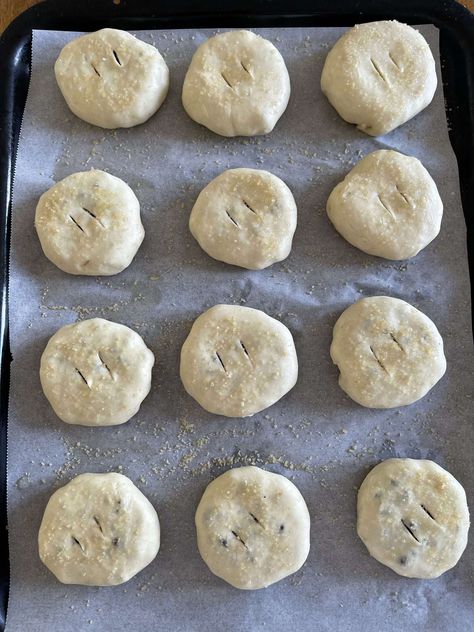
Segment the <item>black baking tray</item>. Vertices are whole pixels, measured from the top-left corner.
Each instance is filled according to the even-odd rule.
[[[11,358],[9,340],[8,313],[8,286],[11,202],[16,153],[22,116],[27,94],[30,71],[32,29],[93,31],[107,26],[128,30],[175,28],[334,26],[351,26],[356,23],[385,19],[395,19],[411,24],[432,23],[440,29],[440,47],[442,75],[451,142],[458,161],[461,195],[467,230],[467,241],[472,298],[474,282],[474,15],[454,0],[439,1],[433,0],[292,0],[206,0],[162,0],[155,2],[144,0],[82,0],[78,3],[67,0],[48,0],[24,12],[6,30],[0,40],[0,358],[0,632],[4,630],[9,590],[9,567],[6,498],[7,446],[7,416]]]

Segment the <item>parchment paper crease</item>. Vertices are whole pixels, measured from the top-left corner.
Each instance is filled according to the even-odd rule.
[[[457,164],[449,143],[441,84],[429,109],[385,137],[373,140],[342,121],[321,93],[319,79],[325,55],[344,29],[327,29],[256,29],[275,43],[286,60],[293,88],[289,107],[272,134],[258,138],[224,139],[190,121],[180,103],[182,80],[195,48],[213,32],[167,31],[138,34],[161,50],[172,72],[170,94],[159,112],[146,124],[129,130],[109,131],[87,125],[69,112],[54,81],[53,64],[62,46],[75,34],[34,31],[32,75],[20,141],[14,188],[10,290],[10,332],[13,357],[9,422],[9,520],[11,577],[7,632],[74,632],[90,630],[251,631],[272,630],[319,631],[466,630],[473,621],[474,556],[471,542],[458,566],[436,581],[404,580],[371,558],[355,533],[355,491],[370,467],[391,455],[430,458],[447,468],[465,486],[472,508],[474,484],[472,402],[473,359],[465,228],[459,193]],[[237,591],[212,575],[200,558],[195,545],[194,511],[207,482],[229,467],[252,462],[291,477],[304,495],[312,517],[311,551],[306,565],[297,574],[263,591]],[[81,472],[121,471],[132,479],[156,506],[162,524],[162,547],[155,562],[130,582],[114,589],[61,585],[41,563],[37,553],[37,533],[46,502],[53,491]],[[250,305],[282,320],[293,332],[301,365],[297,386],[278,404],[249,420],[226,420],[206,413],[183,392],[178,373],[179,351],[194,318],[218,302]],[[342,310],[360,297],[387,294],[407,300],[433,319],[445,340],[448,374],[421,402],[399,410],[377,411],[360,408],[341,392],[329,354],[332,327]],[[97,315],[135,327],[156,354],[152,391],[136,417],[122,427],[100,429],[68,426],[56,418],[41,391],[38,374],[39,360],[47,340],[61,325]],[[419,157],[437,182],[446,209],[439,237],[412,261],[393,263],[360,253],[338,236],[326,218],[325,203],[332,188],[362,155],[386,146]],[[40,194],[68,173],[101,167],[124,179],[137,192],[147,236],[134,262],[126,272],[111,278],[73,277],[60,272],[43,256],[34,228],[34,209]],[[186,228],[190,211],[199,191],[223,169],[240,166],[269,169],[291,186],[298,206],[298,227],[289,259],[264,271],[250,272],[214,261],[202,252]],[[431,26],[421,27],[439,61],[437,30]]]

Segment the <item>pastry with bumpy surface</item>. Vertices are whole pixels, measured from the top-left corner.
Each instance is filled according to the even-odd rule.
[[[199,47],[194,55],[184,81],[182,96],[183,107],[192,119],[216,133],[227,137],[263,135],[271,132],[286,108],[290,97],[290,80],[285,63],[280,53],[271,42],[247,30],[241,30],[222,33],[210,38]]]
[[[35,226],[44,253],[49,260],[62,270],[70,274],[81,275],[108,276],[119,273],[129,266],[142,243],[145,233],[141,221],[139,203],[131,188],[119,178],[99,170],[74,173],[55,184],[41,196],[36,209]]]
[[[252,270],[262,269],[286,258],[290,253],[297,220],[297,208],[291,191],[283,181],[267,171],[244,168],[226,170],[209,183],[200,193],[190,215],[189,225],[191,232],[203,249],[212,257],[218,260]]]
[[[57,416],[66,423],[88,426],[106,426],[123,424],[138,412],[142,402],[150,390],[152,368],[154,364],[154,356],[139,334],[126,326],[99,318],[93,318],[62,327],[50,339],[41,357],[40,378],[44,393]]]
[[[95,586],[113,586],[126,582],[149,564],[157,555],[160,545],[160,525],[156,511],[148,500],[129,478],[117,473],[104,474],[86,473],[76,477],[52,495],[46,507],[38,536],[39,554],[42,561],[61,583]]]
[[[204,561],[212,572],[236,588],[252,590],[266,587],[297,571],[306,561],[310,546],[310,516],[304,499],[296,486],[285,477],[253,466],[247,466],[229,470],[211,482],[206,489],[197,508],[195,519],[199,551]]]
[[[464,489],[456,479],[433,461],[393,458],[382,462],[373,468],[363,482],[358,493],[357,512],[357,532],[373,557],[402,576],[414,578],[436,578],[457,564],[467,544],[469,525],[469,513]]]
[[[427,316],[405,301],[387,296],[377,296],[359,300],[344,311],[335,324],[330,352],[332,360],[340,370],[339,385],[357,403],[370,408],[392,408],[411,404],[422,398],[444,376],[446,365],[442,339],[435,325]]]
[[[106,28],[74,39],[62,49],[54,67],[57,83],[69,107],[74,114],[88,123],[107,129],[128,128],[145,122],[158,110],[167,95],[169,84],[169,70],[161,55],[155,47],[136,38],[129,33],[121,30]]]
[[[374,136],[386,134],[415,116],[430,104],[437,87],[435,63],[432,53],[424,37],[412,27],[394,20],[360,24],[347,31],[336,43],[327,56],[321,76],[321,89],[343,120],[357,125],[360,130]]]
[[[284,396],[296,383],[298,372],[297,356],[291,332],[282,323],[259,310],[241,306],[225,305],[216,305],[199,316],[194,323],[181,351],[180,374],[185,389],[203,408],[212,413],[232,417],[245,417],[250,416],[272,405]]]
[[[352,245],[369,254],[393,260],[401,260],[411,258],[428,245],[439,233],[443,211],[443,205],[435,183],[428,172],[419,160],[392,150],[380,150],[369,154],[360,161],[332,191],[327,202],[327,213],[336,230]]]

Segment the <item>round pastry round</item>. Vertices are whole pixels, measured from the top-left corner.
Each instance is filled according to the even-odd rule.
[[[420,33],[410,26],[393,20],[374,22],[357,25],[345,33],[337,42],[327,56],[321,78],[321,88],[333,106],[345,121],[356,124],[360,130],[374,136],[386,134],[413,117],[430,104],[436,89],[437,81],[434,58],[426,41]]]
[[[191,118],[216,133],[228,137],[261,135],[271,132],[287,106],[290,95],[290,81],[283,57],[271,42],[249,31],[241,30],[219,34],[209,39],[198,48],[194,55],[184,81],[182,96],[183,106]]]
[[[296,486],[285,477],[253,466],[230,469],[210,483],[204,493],[197,509],[195,518],[199,551],[204,561],[213,573],[237,588],[250,590],[266,587],[297,571],[304,563],[308,555],[310,546],[310,517],[305,501]]]
[[[464,489],[456,479],[433,461],[393,458],[382,462],[372,469],[360,487],[357,506],[357,533],[373,557],[400,575],[415,578],[436,578],[457,564],[466,546],[469,527],[469,513]]]
[[[156,511],[139,489],[126,477],[117,473],[96,474],[86,473],[76,477],[52,495],[46,507],[38,535],[39,554],[42,561],[61,583],[97,586],[111,586],[126,582],[151,562],[157,555],[160,544],[160,526]]]
[[[93,318],[62,327],[51,337],[41,357],[40,378],[44,393],[58,417],[66,423],[88,426],[101,426],[118,425],[126,422],[137,413],[142,402],[149,392],[151,384],[151,372],[154,362],[154,355],[146,346],[141,336],[126,326],[98,318]]]
[[[350,243],[368,254],[395,260],[407,259],[414,256],[431,242],[439,233],[443,210],[443,205],[434,181],[418,159],[390,150],[378,150],[364,157],[332,191],[327,202],[327,213],[336,230]]]
[[[41,196],[36,209],[35,225],[44,254],[58,267],[67,273],[79,275],[112,275],[123,271],[132,261],[144,238],[144,229],[141,222],[139,202],[130,187],[120,179],[100,170],[75,173],[58,182]]]
[[[290,252],[297,221],[297,209],[292,193],[283,181],[267,171],[243,168],[226,170],[209,183],[199,195],[191,213],[189,224],[191,232],[201,246],[212,258],[249,269],[262,269],[286,258]]]
[[[216,305],[197,318],[181,350],[180,374],[185,390],[209,412],[230,417],[243,417],[250,416],[272,405],[286,394],[296,383],[298,372],[297,356],[291,333],[283,324],[259,310],[241,306]]]
[[[127,32],[115,29],[106,28],[74,39],[63,48],[54,66],[57,83],[69,107],[74,114],[88,123],[107,129],[128,128],[145,122],[158,110],[167,95],[169,84],[169,73],[168,68],[161,55],[155,47],[137,39]]]
[[[330,352],[332,360],[340,370],[339,385],[357,403],[370,408],[392,408],[410,404],[422,398],[438,381],[445,374],[446,366],[442,338],[433,322],[424,314],[403,300],[382,296],[360,299],[344,311],[335,324]]]

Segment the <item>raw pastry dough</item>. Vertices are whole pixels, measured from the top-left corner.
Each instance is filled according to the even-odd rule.
[[[407,259],[414,256],[431,242],[439,234],[443,210],[443,205],[434,181],[418,159],[390,150],[378,150],[364,157],[335,188],[330,195],[327,204],[327,212],[330,220],[341,235],[351,244],[369,254],[394,260]]]
[[[50,339],[41,358],[40,378],[44,393],[58,417],[67,423],[89,426],[102,426],[123,424],[137,413],[142,402],[149,392],[151,384],[151,372],[154,362],[154,355],[146,346],[140,335],[126,326],[99,318],[93,318],[62,327]]]
[[[297,487],[285,477],[253,466],[230,469],[211,482],[206,489],[198,506],[195,519],[199,552],[211,571],[235,587],[242,589],[256,589],[266,587],[297,571],[304,563],[308,555],[310,546],[310,516],[305,502]]]
[[[42,561],[59,580],[66,584],[78,584],[96,586],[111,586],[126,582],[151,562],[157,555],[160,544],[160,525],[156,511],[139,489],[126,477],[117,473],[95,474],[87,473],[78,476],[52,495],[46,507],[38,536],[39,554]]]
[[[373,557],[399,574],[407,577],[422,578],[435,578],[456,565],[466,547],[469,527],[469,513],[464,489],[451,474],[432,461],[394,458],[382,462],[372,469],[360,487],[357,508],[357,532]]]
[[[290,252],[297,219],[297,209],[292,193],[285,183],[274,175],[266,171],[244,168],[226,170],[209,183],[199,195],[191,213],[189,224],[191,232],[201,246],[212,258],[249,269],[262,269],[286,258]]]
[[[285,395],[296,383],[298,372],[297,356],[291,333],[283,324],[259,310],[241,306],[217,305],[201,315],[194,323],[181,351],[180,375],[186,391],[209,412],[230,417],[243,417],[250,416],[272,405]]]
[[[145,234],[140,217],[140,208],[138,200],[130,187],[120,179],[100,170],[75,173],[58,182],[41,196],[36,209],[35,226],[45,255],[60,269],[71,274],[82,275],[112,275],[121,272],[130,264],[142,242]]]
[[[359,129],[373,136],[386,134],[413,117],[430,104],[437,86],[437,81],[434,58],[424,37],[416,29],[394,20],[374,22],[357,25],[345,33],[336,43],[327,56],[321,76],[321,88],[333,106],[344,120],[357,125]]]
[[[443,341],[434,323],[424,314],[403,300],[382,296],[360,299],[344,311],[335,324],[330,352],[332,360],[340,370],[339,385],[356,402],[370,408],[392,408],[410,404],[422,398],[444,375],[446,368],[446,361],[443,350]]]
[[[211,38],[199,47],[194,55],[184,81],[182,96],[183,106],[192,119],[218,134],[229,137],[262,135],[271,132],[286,108],[290,97],[290,79],[282,56],[271,42],[247,30],[224,32]]]
[[[167,65],[156,48],[121,30],[106,28],[101,30],[78,37],[67,44],[61,51],[54,68],[59,87],[69,107],[75,115],[89,123],[106,129],[128,128],[145,122],[158,110],[167,95],[169,84],[169,73]]]

